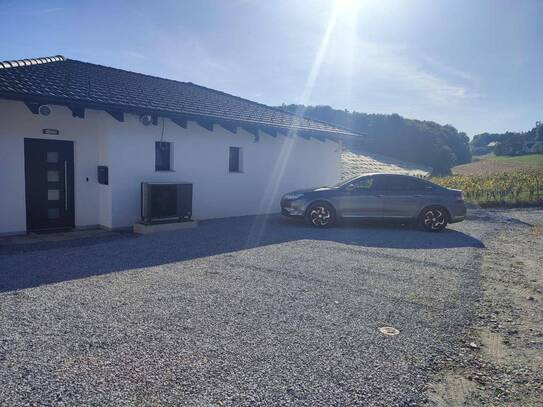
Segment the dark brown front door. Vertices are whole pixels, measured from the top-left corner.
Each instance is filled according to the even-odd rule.
[[[38,139],[25,139],[25,167],[26,195],[27,229],[33,231],[63,229],[74,227],[74,175],[73,142],[69,141]]]

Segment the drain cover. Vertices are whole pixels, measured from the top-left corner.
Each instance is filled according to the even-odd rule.
[[[379,331],[385,335],[390,336],[394,336],[399,334],[400,332],[399,330],[393,327],[390,327],[386,326],[388,327],[383,327],[379,328]]]

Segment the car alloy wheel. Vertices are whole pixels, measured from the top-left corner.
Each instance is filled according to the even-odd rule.
[[[322,227],[326,226],[330,224],[332,220],[332,215],[331,210],[327,207],[323,205],[317,205],[312,207],[309,214],[311,223],[315,226]]]
[[[423,219],[423,224],[426,229],[432,231],[439,231],[445,228],[447,221],[447,216],[444,210],[436,207],[437,208],[432,208],[425,211]]]

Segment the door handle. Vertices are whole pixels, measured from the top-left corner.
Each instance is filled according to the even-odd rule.
[[[65,199],[65,209],[67,212],[68,208],[68,200],[67,181],[67,162],[65,159],[64,164],[64,183],[65,191],[64,189]]]

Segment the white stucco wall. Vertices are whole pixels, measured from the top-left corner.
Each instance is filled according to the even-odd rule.
[[[135,115],[125,115],[125,123],[118,122],[105,112],[86,109],[86,119],[73,118],[67,108],[53,105],[53,112],[48,118],[32,114],[23,103],[0,100],[0,191],[10,191],[0,195],[0,234],[26,230],[24,169],[24,138],[49,138],[75,141],[75,202],[76,226],[100,225],[111,228],[129,227],[140,219],[140,183],[145,181],[166,182],[190,182],[194,183],[193,200],[193,218],[200,219],[278,212],[280,195],[290,190],[335,183],[340,179],[340,147],[335,142],[280,135],[275,138],[261,132],[258,142],[254,142],[254,136],[239,128],[234,135],[216,124],[212,133],[191,121],[186,130],[165,118],[163,137],[161,117],[158,126],[143,126]],[[155,172],[155,144],[160,139],[173,143],[173,172]],[[242,147],[243,173],[228,173],[228,155],[230,146]],[[98,185],[96,165],[109,165],[109,186]],[[60,136],[46,136],[42,134],[42,128],[54,128],[60,131]]]
[[[193,217],[197,219],[279,212],[279,201],[281,194],[293,189],[336,182],[339,177],[339,153],[337,144],[329,141],[306,140],[299,137],[271,136],[261,132],[259,141],[255,143],[254,136],[239,128],[235,135],[216,124],[212,133],[193,122],[188,122],[188,128],[184,129],[165,119],[163,141],[173,142],[173,172],[155,172],[155,141],[161,140],[162,119],[157,126],[142,127],[136,116],[127,116],[124,125],[111,128],[112,151],[121,152],[117,161],[110,163],[110,171],[113,199],[113,227],[119,227],[132,224],[138,219],[140,211],[140,181],[184,181],[193,183]],[[230,146],[242,147],[243,173],[228,173],[228,155]]]

